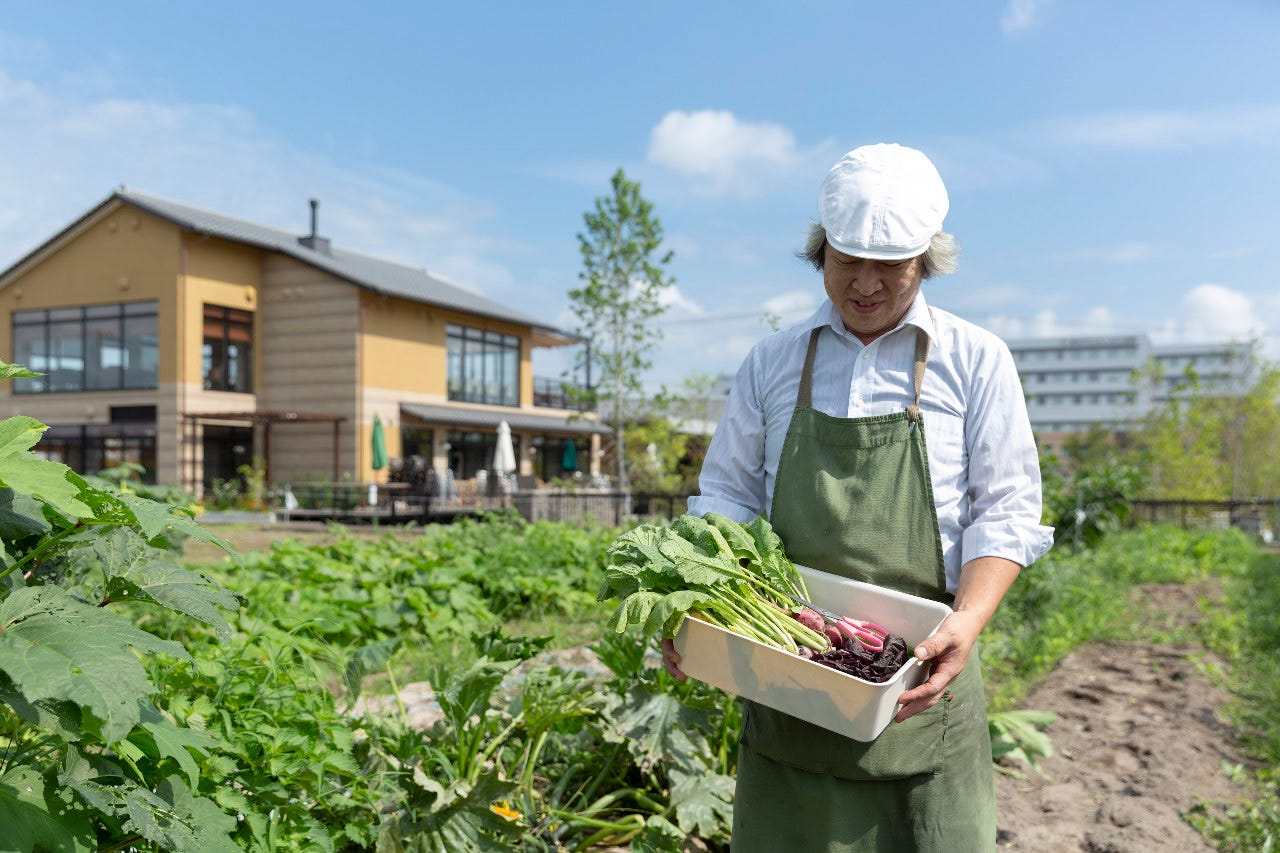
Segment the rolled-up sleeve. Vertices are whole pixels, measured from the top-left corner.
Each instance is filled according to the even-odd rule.
[[[976,382],[964,433],[969,456],[968,476],[971,522],[963,531],[961,543],[962,565],[978,557],[996,556],[1028,567],[1053,545],[1053,528],[1042,525],[1042,498],[1039,460],[1016,367],[1008,348],[1002,344],[983,351],[986,362],[974,366],[975,375],[983,377]]]
[[[762,405],[759,399],[758,352],[753,350],[739,369],[702,466],[699,481],[700,494],[689,499],[688,512],[701,516],[713,511],[742,523],[748,522],[765,513],[766,491],[765,468],[765,422]]]

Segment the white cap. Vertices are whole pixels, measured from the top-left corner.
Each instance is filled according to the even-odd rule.
[[[939,173],[929,159],[920,151],[895,144],[876,144],[857,148],[849,152],[830,170],[821,186],[818,203],[820,222],[832,247],[846,255],[877,260],[899,260],[919,256],[928,248],[931,238],[940,231],[949,207],[948,195]]]

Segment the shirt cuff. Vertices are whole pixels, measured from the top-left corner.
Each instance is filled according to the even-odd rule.
[[[759,513],[727,500],[708,496],[693,496],[688,500],[687,509],[688,514],[701,517],[713,512],[723,515],[740,524],[747,524],[759,517]]]
[[[992,556],[1010,560],[1024,567],[1029,566],[1046,553],[1053,544],[1053,528],[1041,525],[1021,525],[1001,522],[988,524],[976,523],[963,530],[961,548],[961,566],[978,557]]]

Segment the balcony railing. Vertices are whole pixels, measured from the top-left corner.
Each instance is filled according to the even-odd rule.
[[[583,411],[595,411],[594,395],[588,387],[558,379],[543,377],[533,377],[533,402],[534,406]]]

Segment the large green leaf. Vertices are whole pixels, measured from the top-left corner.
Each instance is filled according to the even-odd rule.
[[[0,671],[5,672],[31,703],[46,699],[72,701],[90,710],[103,724],[103,738],[112,743],[124,737],[139,722],[139,700],[156,691],[134,651],[170,654],[187,660],[191,658],[180,644],[158,638],[139,629],[122,616],[76,600],[59,588],[46,586],[15,589],[0,605]]]
[[[230,841],[229,832],[235,828],[235,819],[224,813],[212,802],[195,797],[178,776],[169,776],[153,792],[127,779],[119,779],[116,784],[109,785],[93,779],[72,779],[68,783],[86,803],[101,811],[122,818],[125,831],[136,833],[166,851],[174,853],[228,853],[237,849]]]
[[[0,853],[32,853],[36,851],[89,851],[96,848],[94,832],[88,818],[81,809],[73,808],[46,790],[45,779],[36,769],[28,765],[18,764],[0,776],[0,846]]]
[[[198,786],[200,775],[199,766],[193,757],[192,751],[202,757],[206,755],[208,750],[218,746],[218,739],[201,731],[176,725],[164,717],[149,703],[144,703],[141,713],[142,720],[138,728],[131,733],[130,740],[144,751],[160,758],[170,758],[176,762],[193,787]]]
[[[672,781],[670,800],[675,809],[677,823],[683,831],[705,839],[726,833],[732,826],[735,781],[732,777],[714,773],[703,772],[690,774],[672,768],[670,774]]]
[[[238,562],[244,562],[240,556],[227,541],[216,536],[193,520],[184,508],[168,504],[163,504],[140,496],[127,493],[117,493],[116,498],[132,511],[146,539],[151,540],[170,531],[175,531],[195,539],[217,545]]]
[[[689,708],[669,694],[650,692],[641,685],[630,689],[622,706],[609,709],[608,717],[614,738],[624,738],[633,758],[642,771],[647,771],[660,762],[691,770],[704,764],[703,758],[709,756],[705,738],[698,733],[699,725],[706,721],[706,713]]]
[[[174,611],[185,614],[214,627],[220,639],[227,640],[232,632],[221,611],[238,609],[240,602],[236,596],[203,575],[186,569],[171,559],[167,552],[150,545],[131,528],[116,528],[96,539],[93,548],[100,560],[107,580],[106,593],[110,600],[130,599],[151,601]]]
[[[29,450],[37,443],[47,427],[38,421],[26,416],[17,416],[0,421],[0,484],[18,492],[36,496],[66,515],[79,518],[92,517],[93,511],[79,499],[81,486],[67,475],[74,477],[74,472],[64,464],[38,458]]]
[[[21,365],[7,363],[0,360],[0,379],[30,378],[45,375],[33,371]]]
[[[77,742],[85,736],[81,726],[81,707],[69,701],[41,700],[37,702],[30,702],[16,687],[8,677],[0,672],[0,704],[6,704],[25,721],[55,734],[63,740],[69,742]]]
[[[43,515],[43,504],[30,495],[14,492],[11,488],[0,489],[0,542],[13,542],[31,535],[47,533],[51,530],[51,526]]]

